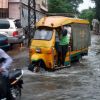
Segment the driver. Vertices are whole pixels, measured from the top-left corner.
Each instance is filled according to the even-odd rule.
[[[0,97],[1,99],[0,100],[5,99],[3,98],[8,97],[7,94],[9,94],[10,91],[8,74],[9,74],[9,69],[12,62],[12,58],[3,50],[0,48]],[[9,100],[11,100],[10,97],[9,95]],[[3,84],[2,85],[2,83],[3,83]]]

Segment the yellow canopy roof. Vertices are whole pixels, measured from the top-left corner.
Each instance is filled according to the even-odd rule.
[[[38,27],[41,26],[54,27],[54,28],[64,25],[74,23],[87,24],[89,24],[89,21],[87,20],[80,19],[76,18],[72,18],[60,16],[48,16],[50,17],[45,17],[41,18],[39,22],[36,23],[37,28]]]

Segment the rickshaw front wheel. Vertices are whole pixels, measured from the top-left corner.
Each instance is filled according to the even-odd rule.
[[[33,72],[39,72],[40,71],[40,67],[38,66],[34,66]]]
[[[45,70],[45,65],[43,61],[41,60],[39,60],[34,67],[34,72],[44,72]]]
[[[33,72],[39,72],[40,69],[38,65],[36,64],[31,64],[28,66],[28,70],[32,71]]]
[[[29,70],[33,72],[34,70],[34,64],[29,64],[28,69]]]

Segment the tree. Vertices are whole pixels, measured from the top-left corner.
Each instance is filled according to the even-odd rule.
[[[100,22],[100,0],[91,0],[94,1],[96,5],[95,9],[96,15],[95,13],[95,18],[97,18]]]
[[[78,12],[77,9],[79,4],[83,2],[83,0],[48,0],[49,12],[52,13],[63,13],[70,12],[77,13]]]
[[[90,9],[86,9],[82,11],[79,15],[79,18],[86,19],[90,21],[91,22],[95,15],[95,9],[93,8],[88,8]]]
[[[86,9],[82,11],[79,15],[79,19],[80,18],[89,20],[91,28],[92,30],[92,19],[94,18],[95,14],[95,9],[93,8],[88,8],[90,9]]]

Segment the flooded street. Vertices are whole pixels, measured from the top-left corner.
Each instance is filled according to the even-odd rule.
[[[10,53],[14,59],[12,66],[18,68],[22,68],[24,71],[24,75],[23,80],[24,78],[24,83],[22,93],[22,100],[100,100],[100,36],[92,35],[92,44],[90,48],[89,47],[89,52],[88,56],[83,57],[81,61],[73,64],[72,63],[72,67],[59,70],[58,70],[54,72],[49,72],[33,73],[32,73],[26,69],[29,63],[28,54],[28,49],[23,48],[15,51],[13,50],[11,51],[15,53],[8,52]]]

